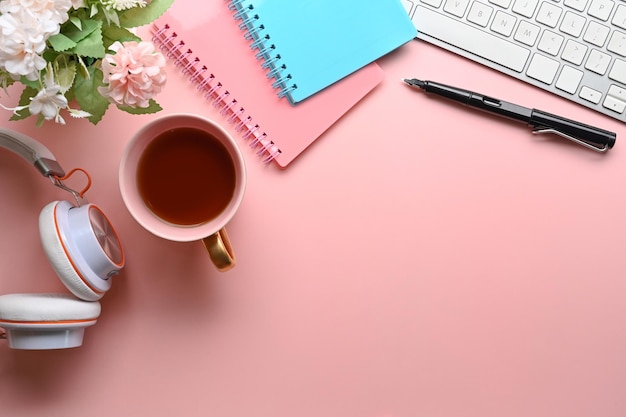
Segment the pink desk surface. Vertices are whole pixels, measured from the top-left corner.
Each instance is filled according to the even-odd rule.
[[[380,61],[387,77],[374,92],[286,170],[260,164],[250,149],[242,145],[249,171],[247,193],[242,207],[228,228],[240,262],[232,272],[216,273],[200,245],[166,242],[143,231],[124,208],[117,186],[117,166],[124,146],[135,130],[155,116],[131,116],[112,110],[97,127],[73,119],[67,127],[49,125],[37,130],[33,120],[9,124],[5,113],[0,124],[33,135],[50,147],[65,168],[84,167],[92,173],[94,185],[88,196],[106,212],[119,231],[127,253],[127,267],[102,301],[103,313],[97,325],[87,330],[83,347],[67,351],[13,351],[0,342],[0,407],[2,416],[93,417],[116,416],[317,417],[621,417],[626,415],[626,192],[626,126],[415,40]],[[37,213],[46,202],[68,198],[17,157],[3,151],[0,155],[0,233],[1,293],[64,290],[47,264],[38,242]],[[524,105],[537,107],[619,132],[616,147],[604,156],[557,138],[534,136],[525,127],[466,110],[411,90],[400,81],[402,77],[418,77],[466,87]],[[221,120],[172,69],[167,89],[159,98],[165,113],[195,112]]]

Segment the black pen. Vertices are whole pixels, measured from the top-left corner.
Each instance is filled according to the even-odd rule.
[[[470,91],[434,82],[415,79],[403,79],[406,83],[412,87],[424,90],[426,92],[441,96],[463,104],[511,119],[525,123],[533,128],[533,133],[554,133],[589,148],[600,152],[604,152],[613,147],[616,139],[616,133],[608,131],[536,109],[532,109]]]

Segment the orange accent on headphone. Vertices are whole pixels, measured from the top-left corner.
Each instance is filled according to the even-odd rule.
[[[66,175],[62,177],[56,176],[54,176],[54,178],[60,181],[66,180],[70,178],[73,174],[77,172],[81,172],[85,175],[87,179],[87,183],[84,188],[80,191],[78,193],[79,198],[83,198],[84,194],[88,191],[92,184],[92,180],[90,174],[85,170],[81,168],[75,168],[70,171]]]
[[[60,320],[40,321],[36,321],[14,320],[0,320],[0,324],[59,324],[72,324],[85,323],[97,320],[98,316],[94,318],[83,319],[65,320]],[[0,333],[0,338],[3,333]]]

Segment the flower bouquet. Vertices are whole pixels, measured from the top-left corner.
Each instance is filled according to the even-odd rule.
[[[153,97],[161,91],[166,81],[164,56],[150,42],[146,42],[132,32],[133,28],[150,23],[167,10],[174,0],[0,0],[0,84],[4,90],[16,83],[22,84],[23,88],[18,106],[10,108],[0,104],[2,108],[13,111],[12,121],[36,115],[40,126],[46,119],[64,124],[62,110],[73,117],[86,118],[94,124],[98,124],[112,102],[118,109],[134,114],[154,113],[162,109]]]

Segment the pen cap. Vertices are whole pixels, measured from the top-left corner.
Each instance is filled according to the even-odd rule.
[[[531,116],[530,124],[534,127],[540,127],[552,129],[561,134],[567,135],[588,143],[606,146],[611,149],[614,145],[616,140],[616,133],[612,132],[588,125],[569,119],[539,110],[534,109]]]

